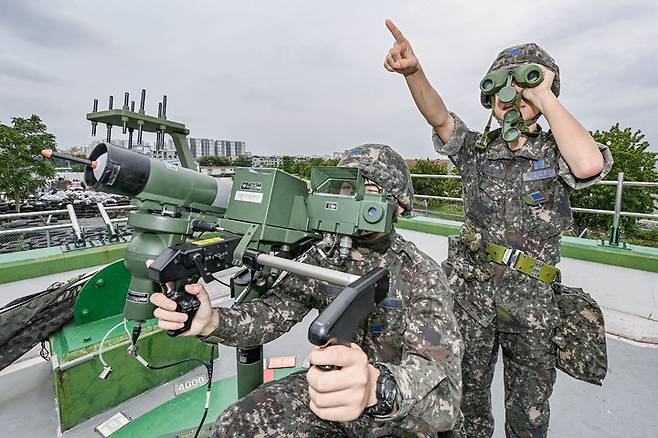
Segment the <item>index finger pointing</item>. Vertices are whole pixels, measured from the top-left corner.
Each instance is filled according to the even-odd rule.
[[[386,25],[389,30],[394,37],[396,41],[400,43],[401,42],[406,41],[406,39],[401,32],[397,27],[390,19],[386,19],[385,22]]]

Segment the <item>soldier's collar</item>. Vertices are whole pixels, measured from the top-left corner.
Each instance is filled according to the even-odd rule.
[[[542,144],[541,139],[541,135],[543,132],[540,125],[537,125],[537,130],[530,135],[528,137],[524,144],[517,150],[513,152],[516,157],[520,157],[525,158],[532,160],[538,160],[542,158],[541,149]]]
[[[486,152],[487,159],[495,160],[498,159],[510,159],[514,157],[521,157],[536,160],[541,158],[540,149],[541,145],[540,136],[542,133],[542,129],[540,125],[537,125],[537,130],[529,135],[522,147],[515,151],[512,151],[500,135],[496,135],[495,137],[487,147]],[[500,134],[500,130],[498,129],[491,132],[494,133]]]

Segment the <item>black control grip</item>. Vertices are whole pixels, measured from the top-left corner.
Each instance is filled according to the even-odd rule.
[[[179,284],[176,281],[174,288],[166,293],[166,296],[177,303],[176,312],[185,313],[188,317],[182,328],[174,330],[168,330],[167,334],[172,337],[177,336],[187,331],[191,328],[192,321],[200,305],[200,301],[196,296],[184,291],[184,284]]]

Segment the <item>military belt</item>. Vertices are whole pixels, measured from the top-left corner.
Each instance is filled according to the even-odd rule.
[[[555,267],[545,263],[519,250],[491,243],[487,244],[487,252],[493,262],[507,266],[517,271],[521,272],[550,285],[554,282],[560,271]]]

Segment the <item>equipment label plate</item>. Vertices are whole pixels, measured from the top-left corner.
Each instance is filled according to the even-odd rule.
[[[199,374],[199,375],[183,381],[176,383],[174,387],[174,392],[176,396],[202,386],[207,383],[207,378],[205,374]]]
[[[242,181],[240,185],[240,190],[243,190],[257,192],[261,192],[262,190],[262,182],[256,181]]]
[[[259,193],[244,191],[236,191],[234,199],[238,201],[250,202],[255,203],[261,203],[263,198],[263,193]]]

